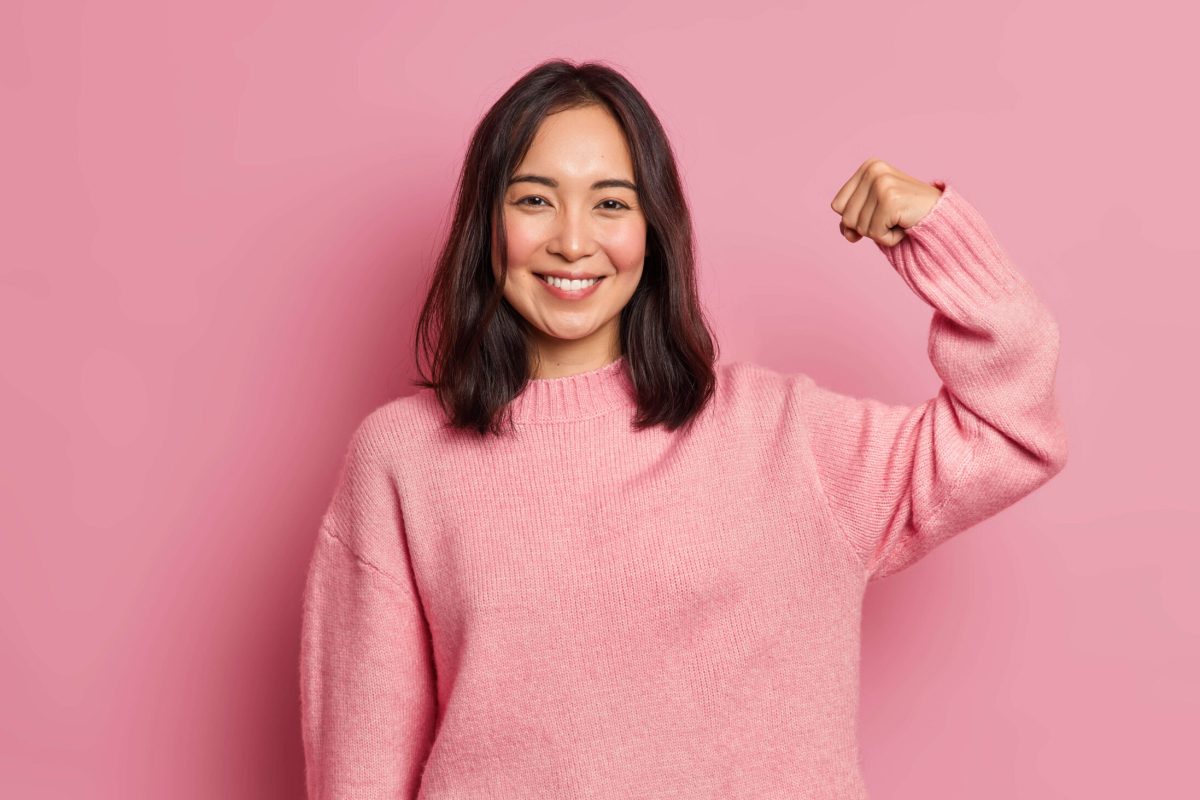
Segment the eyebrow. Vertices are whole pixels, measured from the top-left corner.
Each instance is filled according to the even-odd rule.
[[[541,184],[553,188],[558,188],[559,184],[555,179],[544,176],[529,174],[520,174],[509,179],[508,186],[520,182],[529,182]],[[637,187],[633,182],[622,179],[604,179],[593,183],[590,189],[595,190],[607,188],[627,188],[637,192]]]

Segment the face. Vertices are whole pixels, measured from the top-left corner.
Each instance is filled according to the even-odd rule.
[[[634,184],[632,160],[624,135],[616,120],[603,107],[592,106],[553,113],[543,120],[525,157],[514,172],[503,202],[509,271],[504,291],[505,299],[532,325],[539,377],[552,377],[601,366],[620,355],[619,314],[634,292],[641,277],[646,245],[646,223]],[[588,281],[561,284],[551,276]],[[499,278],[499,260],[494,258],[494,272]]]

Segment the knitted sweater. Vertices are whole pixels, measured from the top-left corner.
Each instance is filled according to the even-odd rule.
[[[910,407],[836,393],[805,374],[785,374],[745,361],[718,365],[717,394],[688,431],[633,430],[634,392],[626,357],[570,377],[531,380],[512,402],[515,436],[484,439],[448,428],[431,389],[388,402],[367,414],[352,435],[334,494],[317,535],[304,593],[300,667],[302,732],[310,799],[404,800],[707,798],[866,798],[857,742],[861,609],[867,583],[909,566],[938,544],[1021,499],[1063,469],[1068,448],[1053,389],[1059,346],[1059,327],[970,204],[941,180],[942,196],[895,246],[877,245],[908,286],[934,309],[927,352],[943,384],[932,399]]]

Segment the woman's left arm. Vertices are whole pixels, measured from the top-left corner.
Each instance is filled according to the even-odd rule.
[[[873,579],[907,567],[940,542],[1012,504],[1060,472],[1067,460],[1067,439],[1054,391],[1060,336],[1056,320],[1008,258],[979,213],[951,185],[933,181],[940,194],[925,211],[911,194],[906,208],[876,206],[875,225],[860,225],[911,289],[933,308],[927,354],[944,384],[936,396],[918,407],[893,406],[841,394],[806,380],[803,404],[809,437],[821,482],[840,527]],[[850,197],[854,187],[848,183],[834,206]],[[903,216],[916,206],[916,221],[906,225]],[[858,208],[868,208],[861,191],[855,196]],[[842,232],[854,242],[855,231]]]

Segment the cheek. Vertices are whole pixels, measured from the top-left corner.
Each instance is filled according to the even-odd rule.
[[[535,225],[528,224],[519,219],[508,219],[506,229],[507,235],[507,254],[510,267],[515,267],[525,264],[531,255],[541,247],[543,238],[542,234]]]
[[[644,225],[631,225],[611,231],[605,242],[605,248],[609,258],[615,268],[621,271],[630,271],[638,269],[644,261],[646,241],[646,230]]]

